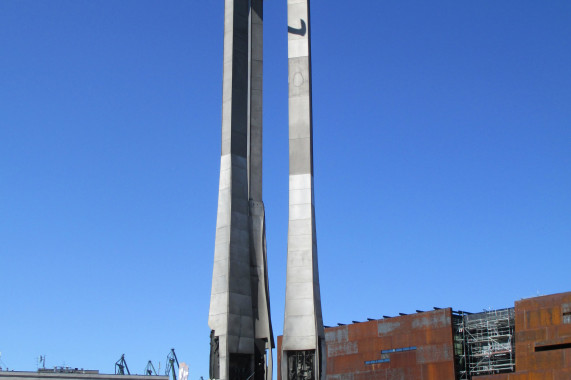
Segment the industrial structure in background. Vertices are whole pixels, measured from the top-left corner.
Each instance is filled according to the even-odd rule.
[[[130,370],[129,372],[128,366],[125,359],[125,354],[122,354],[121,358],[115,363],[115,374],[122,375],[130,375]]]
[[[272,350],[274,343],[270,314],[266,252],[265,223],[265,210],[262,198],[262,128],[263,0],[225,0],[223,71],[222,136],[219,190],[210,309],[208,323],[211,330],[210,363],[210,378],[268,380],[272,378]]]
[[[515,313],[514,308],[510,308],[473,314],[462,312],[454,313],[452,319],[455,344],[455,356],[457,364],[458,379],[464,380],[476,376],[487,374],[510,372],[515,371],[515,349],[514,345],[515,323]]]
[[[171,377],[171,380],[177,380],[177,373],[179,369],[179,362],[174,349],[173,347],[167,356],[166,362],[165,375]],[[176,365],[176,370],[175,367],[175,363]]]
[[[393,380],[571,380],[571,292],[525,299],[515,302],[515,307],[476,313],[440,308],[392,317],[386,317],[325,328],[325,339],[327,347],[327,380]],[[278,379],[285,379],[279,369],[284,363],[278,360]],[[278,350],[282,343],[282,337],[278,337]]]
[[[57,367],[50,369],[40,369],[36,372],[18,371],[0,371],[0,380],[149,380],[149,376],[143,375],[134,375],[106,374],[102,374],[97,370],[87,370],[75,368],[63,367]],[[158,380],[169,380],[169,376],[153,376],[153,379]]]
[[[151,360],[149,360],[145,368],[144,373],[145,375],[150,376],[156,375],[158,374]]]
[[[98,370],[86,370],[82,368],[64,367],[58,366],[51,368],[46,368],[44,355],[40,356],[38,363],[41,365],[36,372],[22,371],[2,371],[0,367],[0,380],[141,380],[146,379],[150,376],[157,380],[186,380],[188,376],[188,366],[184,363],[179,363],[174,350],[172,348],[166,358],[165,375],[159,375],[160,369],[160,362],[159,365],[159,371],[156,371],[154,366],[150,360],[147,363],[143,375],[131,374],[125,358],[125,354],[121,355],[120,359],[115,362],[115,374],[100,374]],[[179,375],[177,379],[177,372]]]

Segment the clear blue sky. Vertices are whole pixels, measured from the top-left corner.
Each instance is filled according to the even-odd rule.
[[[207,325],[215,231],[220,149],[222,78],[223,1],[65,0],[0,0],[0,337],[1,365],[18,370],[35,370],[38,355],[47,355],[47,366],[64,365],[113,372],[115,362],[124,352],[131,371],[141,373],[149,359],[162,365],[171,346],[190,367],[190,380],[208,376],[209,329]],[[520,298],[571,290],[571,4],[568,0],[388,1],[312,1],[314,138],[317,233],[324,322],[328,325],[440,306],[472,311],[508,307]],[[286,0],[267,0],[265,6],[264,179],[272,317],[276,336],[282,333],[285,286],[288,186],[287,55]]]

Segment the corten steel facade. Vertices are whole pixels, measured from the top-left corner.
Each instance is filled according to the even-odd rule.
[[[475,380],[567,380],[571,379],[571,292],[526,299],[515,302],[515,350],[516,368],[515,372],[506,374],[474,377]]]
[[[515,309],[504,309],[475,314],[455,312],[448,308],[408,315],[326,328],[325,333],[327,352],[327,380],[363,380],[367,379],[390,380],[454,380],[461,379],[484,380],[571,380],[571,292],[515,301]],[[512,350],[515,355],[515,366],[503,370],[508,372],[476,376],[472,373],[463,371],[462,359],[474,362],[482,359],[483,352],[466,349],[470,343],[470,339],[458,333],[461,327],[473,325],[473,319],[487,317],[492,328],[481,333],[490,335],[489,355],[493,357],[502,354],[498,350],[506,350],[503,340],[495,339],[496,323],[503,322],[502,314],[507,314],[511,321],[515,312],[515,328],[511,330],[513,335],[508,341],[513,340]],[[281,360],[278,356],[278,379],[282,379],[280,370]],[[278,351],[282,342],[281,335],[278,339]],[[491,366],[491,371],[496,371],[498,367]]]
[[[395,379],[428,380],[455,380],[453,343],[452,310],[448,308],[438,310],[329,328],[324,329],[327,349],[327,380],[364,380],[368,379],[389,380]],[[281,343],[281,337],[278,337],[278,350]],[[282,365],[278,359],[278,369]]]

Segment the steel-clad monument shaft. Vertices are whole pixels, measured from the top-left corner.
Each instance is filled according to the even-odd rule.
[[[222,127],[222,144],[216,236],[209,320],[211,332],[210,379],[241,379],[270,380],[272,376],[272,360],[271,353],[274,343],[270,317],[265,234],[265,212],[262,197],[262,78],[263,0],[225,0]]]
[[[320,296],[317,253],[313,181],[313,148],[311,81],[311,37],[309,0],[287,0],[288,20],[289,117],[289,219],[285,314],[281,358],[281,379],[286,380],[319,380],[325,378],[326,355]]]

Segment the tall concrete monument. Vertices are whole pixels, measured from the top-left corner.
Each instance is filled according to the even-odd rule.
[[[289,222],[285,314],[281,358],[281,379],[286,380],[318,380],[325,379],[325,368],[326,358],[324,332],[321,307],[318,269],[313,182],[313,149],[311,81],[311,72],[310,13],[309,0],[287,0],[288,18],[289,113]]]
[[[225,0],[222,129],[222,144],[218,206],[213,274],[209,318],[211,333],[210,378],[229,380],[242,379],[270,380],[272,376],[272,349],[274,345],[270,314],[266,255],[265,224],[265,212],[262,197],[262,68],[263,0]]]

